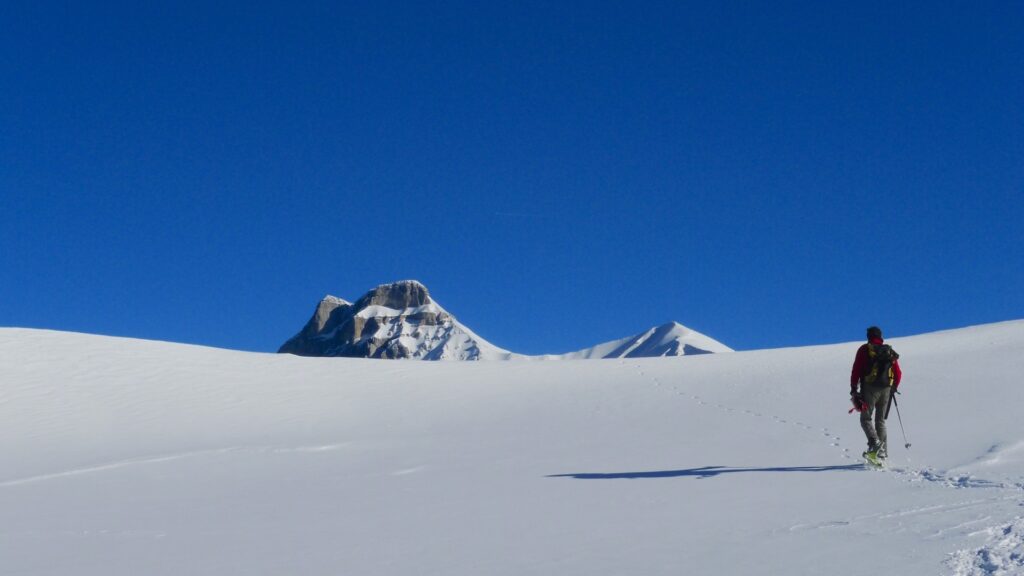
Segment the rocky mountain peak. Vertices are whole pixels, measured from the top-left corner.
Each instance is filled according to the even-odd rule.
[[[424,306],[432,302],[427,287],[415,280],[407,280],[387,284],[383,284],[370,291],[356,302],[355,307],[361,309],[371,306],[381,306],[392,309],[399,310]]]
[[[419,281],[407,280],[378,286],[365,294],[353,304],[333,296],[325,297],[318,305],[313,316],[299,333],[280,347],[279,352],[308,356],[337,356],[371,358],[394,358],[475,360],[485,358],[506,358],[512,354],[485,341],[464,326],[431,299],[428,289]]]

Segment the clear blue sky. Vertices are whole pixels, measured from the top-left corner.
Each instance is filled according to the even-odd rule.
[[[487,340],[520,353],[565,352],[676,320],[741,350],[861,339],[865,326],[878,323],[894,336],[1024,317],[1024,4],[1007,2],[606,2],[398,3],[120,2],[66,3],[23,1],[0,6],[0,325],[51,328],[271,351],[301,328],[327,292],[353,300],[377,284],[407,278],[421,279],[440,303]]]

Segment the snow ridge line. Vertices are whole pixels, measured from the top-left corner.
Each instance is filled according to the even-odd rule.
[[[1004,502],[1015,500],[1017,497],[1007,496],[1000,496],[992,498],[984,498],[944,504],[933,504],[880,512],[870,514],[854,516],[844,520],[797,524],[788,528],[788,531],[794,532],[815,529],[842,527],[867,521],[874,522],[878,520],[905,518],[934,515],[950,512],[976,509]],[[975,524],[980,520],[972,520],[963,524]]]
[[[246,452],[253,453],[311,453],[333,451],[342,448],[345,444],[336,444],[289,447],[251,447],[241,446],[194,451],[128,459],[57,472],[7,480],[0,482],[0,488],[22,485],[62,478],[107,471],[137,465],[153,464],[209,455],[215,455]]]

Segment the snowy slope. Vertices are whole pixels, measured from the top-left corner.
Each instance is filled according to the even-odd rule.
[[[551,362],[417,363],[245,353],[164,343],[21,329],[0,329],[0,573],[41,575],[230,574],[490,575],[701,574],[1021,574],[1024,536],[1024,400],[1018,379],[1024,368],[1024,321],[891,340],[906,372],[900,408],[913,447],[905,451],[896,420],[890,420],[894,468],[885,472],[865,471],[857,462],[864,443],[855,416],[848,415],[847,378],[857,343],[692,357]]]

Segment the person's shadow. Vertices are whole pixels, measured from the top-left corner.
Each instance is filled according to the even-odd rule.
[[[654,471],[602,473],[577,473],[549,475],[545,477],[552,478],[567,477],[577,479],[591,480],[610,479],[639,479],[660,478],[693,477],[700,479],[715,477],[726,474],[749,473],[773,473],[828,472],[864,470],[864,464],[857,464],[826,466],[770,467],[755,468],[745,467],[710,466],[689,469]]]

